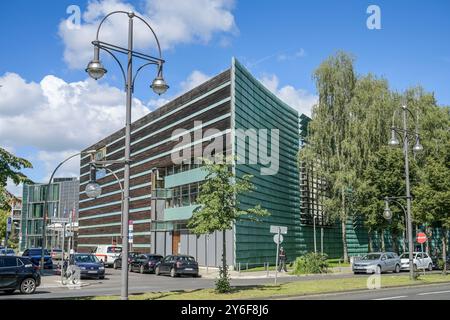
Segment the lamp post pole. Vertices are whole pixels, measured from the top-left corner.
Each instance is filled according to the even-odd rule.
[[[413,243],[412,224],[411,203],[410,185],[409,168],[409,147],[407,127],[407,110],[406,106],[403,106],[403,126],[404,134],[403,149],[405,161],[405,180],[406,186],[407,218],[407,225],[408,241],[409,259],[410,279],[415,279],[414,271],[413,254],[414,250]]]
[[[410,183],[409,160],[409,143],[410,135],[415,136],[415,144],[413,148],[413,152],[420,152],[424,149],[420,143],[420,139],[418,131],[418,124],[417,119],[408,108],[405,104],[401,109],[402,113],[402,120],[403,128],[401,129],[395,127],[395,118],[397,114],[397,110],[394,112],[391,131],[391,139],[389,142],[389,146],[397,146],[400,144],[395,134],[402,134],[404,159],[405,172],[406,198],[407,205],[406,210],[406,217],[409,257],[410,278],[414,281],[415,277],[414,273],[413,252],[414,248],[413,243],[411,201]],[[416,127],[414,132],[409,130],[408,129],[408,112],[416,122]]]
[[[128,271],[129,233],[128,229],[129,217],[130,187],[131,139],[131,119],[132,101],[135,81],[140,71],[147,66],[154,65],[158,66],[157,75],[150,86],[156,94],[160,95],[166,92],[169,87],[166,83],[163,77],[163,65],[165,62],[162,58],[160,43],[154,31],[151,27],[144,19],[132,12],[119,11],[115,11],[108,14],[100,23],[97,32],[96,40],[92,42],[94,46],[94,58],[88,65],[86,70],[93,79],[97,80],[103,77],[107,71],[100,62],[100,49],[110,54],[120,67],[125,84],[126,96],[126,112],[125,135],[124,170],[123,202],[122,219],[122,258],[121,283],[121,300],[128,300]],[[126,14],[128,18],[128,47],[124,48],[101,41],[99,41],[99,33],[104,22],[111,16],[117,14]],[[134,20],[136,18],[145,24],[154,36],[157,46],[159,57],[155,57],[135,51],[133,50]],[[127,62],[126,71],[119,60],[112,52],[116,52],[127,55]],[[133,68],[134,58],[146,61],[134,73]],[[92,190],[102,192],[95,185]]]

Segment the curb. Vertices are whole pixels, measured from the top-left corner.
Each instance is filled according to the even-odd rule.
[[[413,287],[419,287],[417,288],[423,287],[436,286],[444,284],[450,284],[450,279],[449,281],[437,282],[438,283],[421,284],[413,285],[415,284],[408,285],[394,286],[390,286],[379,289],[357,289],[341,291],[336,291],[320,293],[309,294],[283,295],[272,297],[264,297],[244,299],[245,300],[282,300],[288,298],[292,298],[299,297],[303,298],[323,296],[328,296],[344,294],[349,293],[363,293],[375,291],[386,291],[392,289],[398,289],[405,288],[405,289]]]

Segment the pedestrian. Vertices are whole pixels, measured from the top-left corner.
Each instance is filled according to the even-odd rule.
[[[287,272],[287,268],[286,263],[287,258],[286,253],[283,247],[281,247],[279,253],[279,261],[278,272],[281,272],[282,269],[285,272]]]

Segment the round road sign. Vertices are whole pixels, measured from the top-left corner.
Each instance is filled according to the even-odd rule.
[[[417,238],[416,238],[418,243],[421,244],[425,243],[426,241],[427,243],[427,237],[425,233],[420,232],[420,233],[417,234]]]
[[[274,241],[277,245],[278,243],[278,237],[279,235],[279,240],[280,240],[279,244],[281,244],[283,241],[283,235],[279,234],[281,235],[275,234],[273,238]]]

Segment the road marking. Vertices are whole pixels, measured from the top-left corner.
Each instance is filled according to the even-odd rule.
[[[430,295],[439,294],[450,293],[450,290],[446,290],[448,291],[443,291],[429,292],[417,294],[419,296]]]
[[[371,300],[376,300],[380,301],[385,300],[392,300],[396,299],[407,298],[407,296],[396,296],[394,297],[381,298],[373,299]]]

